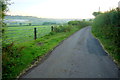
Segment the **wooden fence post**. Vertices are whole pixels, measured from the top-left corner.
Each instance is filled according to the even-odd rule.
[[[34,38],[36,41],[37,37],[37,31],[35,27],[34,29]]]
[[[55,27],[51,26],[51,30],[53,33],[54,28]]]

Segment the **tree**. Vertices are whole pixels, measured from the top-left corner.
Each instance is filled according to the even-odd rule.
[[[57,24],[55,22],[45,22],[41,25],[50,25]]]
[[[99,12],[93,12],[92,16],[93,14],[95,17],[103,13]]]
[[[20,26],[22,26],[22,23],[19,23]]]
[[[82,20],[85,21],[85,19]]]
[[[0,25],[1,27],[5,27],[5,23],[3,21],[5,14],[8,10],[7,5],[10,5],[9,1],[11,0],[0,0]],[[0,31],[0,32],[4,33],[4,29],[2,28]],[[1,30],[2,30],[2,31],[1,32]]]
[[[5,2],[6,1],[0,1],[0,20],[2,20],[4,18],[5,14],[5,13],[7,6]]]
[[[69,21],[68,24],[71,25],[79,25],[80,23],[80,21]]]
[[[29,23],[29,26],[33,25],[31,24],[33,23]]]
[[[89,21],[94,21],[91,19],[89,19]]]

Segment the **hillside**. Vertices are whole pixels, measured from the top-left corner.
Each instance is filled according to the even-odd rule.
[[[5,20],[4,20],[7,24],[12,25],[19,25],[21,23],[25,25],[28,25],[26,24],[31,23],[33,25],[43,25],[56,24],[61,24],[66,23],[71,20],[75,20],[73,19],[59,19],[45,18],[39,18],[31,16],[15,16],[7,15],[6,17],[5,15]],[[79,18],[79,20],[80,20],[80,19]]]

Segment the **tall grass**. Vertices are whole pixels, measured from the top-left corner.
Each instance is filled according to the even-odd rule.
[[[118,8],[111,10],[101,14],[97,16],[96,17],[94,20],[93,24],[92,31],[95,36],[100,39],[106,49],[110,54],[113,58],[113,60],[114,58],[119,65],[120,63],[120,9]]]

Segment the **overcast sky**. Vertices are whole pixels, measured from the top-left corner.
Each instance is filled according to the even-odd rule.
[[[99,6],[100,7],[100,11],[106,11],[111,9],[112,8],[116,8],[118,5],[118,3],[120,0],[12,0],[10,1],[15,3],[11,5],[10,4],[9,9],[10,11],[6,14],[15,15],[19,15],[30,16],[34,16],[44,18],[78,18],[82,19],[87,18],[93,18],[92,13],[99,10]]]

